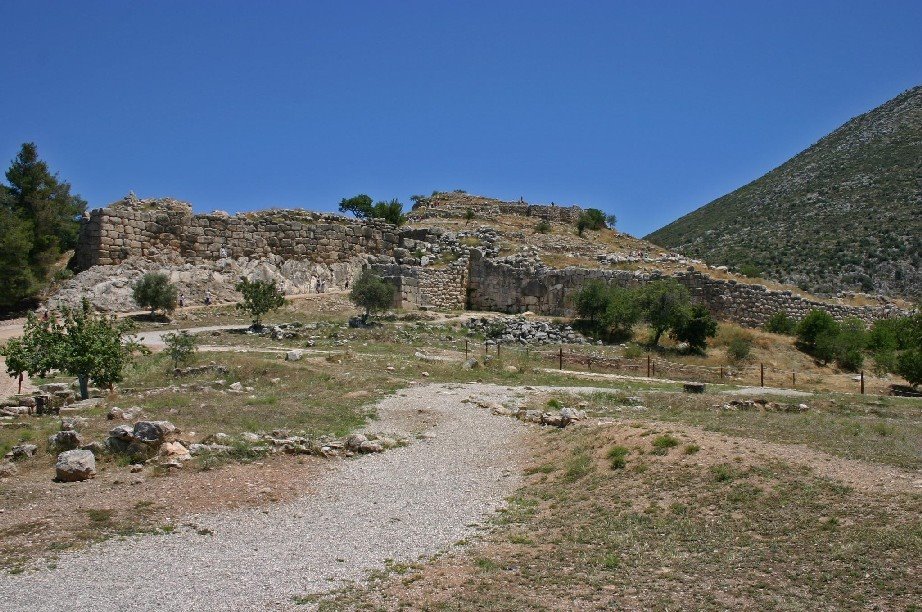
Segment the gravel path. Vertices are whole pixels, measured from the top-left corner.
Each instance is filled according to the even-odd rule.
[[[503,386],[477,385],[429,385],[413,387],[381,402],[371,430],[424,435],[407,447],[342,461],[316,483],[304,483],[312,492],[292,503],[192,518],[198,529],[184,528],[168,535],[138,536],[121,541],[108,541],[81,552],[61,554],[54,569],[40,568],[17,575],[0,575],[0,606],[5,610],[256,610],[292,608],[295,596],[329,591],[385,566],[385,560],[412,561],[435,553],[472,534],[485,516],[503,505],[505,497],[521,483],[518,459],[527,428],[511,418],[494,416],[464,399],[504,400],[516,394]]]

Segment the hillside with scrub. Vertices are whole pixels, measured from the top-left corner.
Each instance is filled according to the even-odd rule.
[[[749,275],[768,278],[820,294],[833,295],[843,291],[874,293],[913,299],[922,296],[922,86],[917,86],[872,110],[853,119],[766,175],[692,212],[647,236],[648,240],[715,265],[725,265]]]

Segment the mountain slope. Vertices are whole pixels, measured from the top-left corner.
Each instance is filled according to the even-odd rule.
[[[875,109],[853,119],[779,167],[747,185],[700,208],[647,236],[647,240],[708,261],[760,272],[763,276],[826,295],[845,290],[872,292],[912,298],[922,296],[922,86],[914,87]]]

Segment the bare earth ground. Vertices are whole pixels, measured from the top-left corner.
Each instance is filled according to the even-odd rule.
[[[429,435],[407,447],[339,463],[329,470],[304,470],[306,496],[279,505],[196,516],[193,526],[158,535],[135,536],[123,541],[106,541],[83,552],[63,552],[51,567],[37,563],[23,573],[0,576],[0,596],[9,610],[133,609],[232,610],[258,610],[290,607],[296,597],[327,591],[384,567],[386,559],[407,563],[438,552],[471,535],[483,518],[504,504],[503,499],[519,485],[521,447],[527,430],[515,420],[495,416],[462,401],[474,393],[485,398],[505,396],[504,388],[488,385],[431,385],[412,388],[382,402],[374,429]]]

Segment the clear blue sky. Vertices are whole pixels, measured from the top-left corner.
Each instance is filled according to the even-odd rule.
[[[618,214],[620,228],[640,236],[763,174],[849,119],[922,82],[922,2],[802,2],[546,2],[542,1],[212,2],[52,2],[3,0],[0,4],[0,161],[5,167],[23,141],[36,141],[40,154],[96,208],[134,191],[141,197],[168,195],[193,202],[197,210],[244,210],[284,205],[334,211],[340,198],[364,192],[380,199],[461,188],[473,193],[540,202],[578,203]]]

